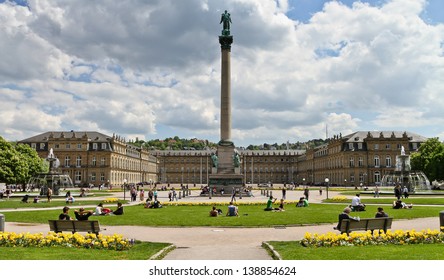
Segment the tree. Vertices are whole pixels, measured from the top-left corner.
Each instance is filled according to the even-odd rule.
[[[38,156],[37,152],[26,145],[20,144],[12,144],[6,141],[0,136],[0,182],[4,182],[8,184],[26,184],[30,178],[40,172],[44,171],[45,165],[42,159]]]
[[[417,170],[422,170],[431,181],[444,179],[444,143],[440,142],[437,138],[430,138],[424,143],[420,147],[417,152],[413,153],[411,156],[411,163],[412,169]]]

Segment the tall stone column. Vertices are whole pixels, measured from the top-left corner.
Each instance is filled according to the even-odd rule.
[[[231,140],[231,45],[233,41],[233,37],[230,35],[223,35],[219,37],[219,41],[221,45],[221,104],[220,133],[221,137],[219,145],[225,145],[232,146],[233,144]]]

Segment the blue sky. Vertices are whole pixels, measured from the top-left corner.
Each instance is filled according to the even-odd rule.
[[[385,130],[410,131],[429,137],[444,137],[444,118],[441,113],[443,107],[444,71],[444,1],[436,0],[323,1],[311,0],[190,0],[176,1],[172,0],[70,1],[18,1],[18,4],[0,0],[0,135],[10,140],[18,140],[50,130],[93,130],[111,135],[115,133],[127,138],[152,139],[169,137],[198,138],[219,142],[220,96],[220,49],[218,38],[221,31],[220,14],[226,9],[231,13],[234,42],[232,46],[232,139],[237,146],[253,144],[294,142],[326,137],[326,126],[329,136],[363,130]]]

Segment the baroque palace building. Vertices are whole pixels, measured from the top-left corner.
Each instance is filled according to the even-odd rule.
[[[126,143],[125,139],[116,135],[110,136],[96,132],[64,131],[66,132],[46,132],[30,138],[19,141],[19,143],[27,144],[37,151],[40,157],[46,158],[51,148],[55,156],[60,162],[59,169],[61,173],[69,175],[75,184],[80,186],[89,185],[103,185],[120,186],[125,183],[150,182],[157,182],[157,159],[147,149],[143,149]]]
[[[327,144],[305,150],[238,150],[241,159],[240,172],[243,176],[245,184],[287,184],[322,185],[328,177],[330,185],[367,186],[379,184],[383,176],[394,171],[396,164],[396,156],[400,155],[402,146],[407,155],[417,150],[427,138],[414,133],[398,131],[359,131],[345,136],[337,135],[327,140]],[[125,179],[130,183],[147,182],[158,182],[162,184],[176,184],[207,185],[209,175],[216,172],[212,164],[211,156],[216,150],[146,150],[126,143],[125,139],[114,135],[109,136],[96,132],[48,132],[20,141],[36,149],[41,157],[45,158],[51,148],[60,162],[61,171],[69,175],[76,184],[101,184],[122,185]]]
[[[419,148],[419,146],[428,139],[418,134],[408,132],[392,131],[359,131],[345,136],[339,135],[329,139],[328,144],[322,146],[307,150],[305,154],[298,158],[298,178],[306,179],[308,183],[317,185],[324,184],[326,177],[331,185],[366,186],[376,185],[380,183],[383,176],[395,171],[396,163],[396,156],[400,154],[403,146],[407,156]]]

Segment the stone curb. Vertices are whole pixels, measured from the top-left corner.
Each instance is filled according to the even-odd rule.
[[[262,242],[262,247],[267,251],[270,253],[271,257],[275,260],[282,260],[282,258],[278,252],[274,250],[274,247],[272,245],[265,241]]]

